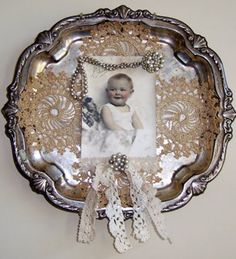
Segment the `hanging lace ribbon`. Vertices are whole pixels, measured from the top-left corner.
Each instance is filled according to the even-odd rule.
[[[160,206],[161,202],[156,196],[156,191],[151,184],[145,183],[139,173],[135,170],[135,166],[131,163],[128,168],[126,156],[119,154],[117,154],[112,156],[112,157],[107,164],[101,164],[97,165],[92,186],[87,196],[80,220],[80,225],[78,231],[78,242],[88,243],[94,239],[95,229],[96,210],[98,201],[98,195],[99,183],[106,187],[105,195],[108,201],[106,208],[106,212],[109,222],[109,230],[114,239],[114,246],[118,252],[123,253],[132,247],[126,232],[120,197],[117,185],[115,179],[115,173],[118,171],[126,174],[130,183],[130,194],[133,205],[133,234],[135,238],[144,243],[150,236],[147,222],[147,218],[150,218],[158,234],[164,239],[168,239],[168,236],[165,230],[163,217]]]

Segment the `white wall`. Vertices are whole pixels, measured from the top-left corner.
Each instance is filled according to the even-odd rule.
[[[0,258],[7,259],[33,259],[96,258],[110,259],[119,258],[130,258],[199,259],[235,259],[236,208],[235,204],[236,190],[236,162],[235,158],[236,146],[236,136],[229,144],[226,162],[220,175],[210,184],[203,195],[196,197],[185,207],[177,211],[165,214],[173,242],[172,246],[162,241],[153,232],[151,240],[144,244],[134,243],[135,248],[122,255],[116,253],[112,246],[112,240],[106,230],[106,221],[97,221],[97,237],[91,245],[82,245],[75,242],[77,219],[76,215],[59,210],[48,204],[43,197],[32,192],[27,181],[17,172],[12,159],[9,140],[4,136],[4,128],[5,120],[0,115],[0,136],[1,140],[0,157],[0,204],[1,208],[0,217]],[[92,12],[101,7],[114,8],[121,4],[125,4],[133,9],[147,9],[158,14],[177,18],[187,23],[195,32],[207,37],[209,46],[217,52],[223,61],[229,85],[236,95],[235,63],[236,59],[235,45],[236,39],[236,21],[235,17],[236,5],[235,0],[216,1],[212,0],[202,0],[194,1],[186,0],[170,1],[166,0],[126,1],[105,0],[101,1],[88,0],[50,1],[42,0],[38,1],[26,0],[17,1],[12,0],[2,1],[0,15],[1,26],[0,39],[0,66],[1,108],[6,101],[5,92],[6,87],[12,80],[15,64],[19,55],[25,47],[32,43],[38,32],[49,28],[60,19],[75,14]]]

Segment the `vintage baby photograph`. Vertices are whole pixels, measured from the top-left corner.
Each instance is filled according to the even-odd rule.
[[[85,67],[88,77],[88,95],[83,99],[82,110],[82,127],[81,150],[81,157],[84,158],[92,157],[96,158],[103,157],[109,157],[115,153],[120,153],[128,155],[130,157],[154,157],[156,154],[155,140],[156,136],[156,112],[155,75],[147,72],[141,68],[131,69],[133,68],[114,70],[116,71],[107,71],[99,67],[88,64]],[[107,63],[111,63],[132,62],[140,57],[117,57],[113,56],[111,57],[97,57],[98,60]]]

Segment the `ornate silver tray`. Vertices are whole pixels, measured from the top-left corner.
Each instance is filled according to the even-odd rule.
[[[205,38],[196,34],[184,23],[175,19],[159,16],[146,10],[133,11],[125,6],[121,6],[113,10],[100,9],[93,13],[66,18],[60,21],[49,30],[41,32],[31,46],[27,47],[18,60],[13,81],[8,88],[8,101],[2,110],[7,121],[6,134],[10,139],[15,163],[20,172],[28,179],[33,190],[43,194],[47,200],[58,207],[77,213],[82,208],[93,178],[96,166],[103,162],[119,149],[125,149],[128,157],[147,183],[151,183],[156,190],[156,194],[162,201],[162,211],[169,211],[182,207],[195,195],[203,193],[208,183],[217,176],[223,163],[228,142],[232,137],[231,125],[235,117],[235,111],[232,105],[232,93],[227,85],[221,60],[214,51],[208,48]],[[117,135],[113,132],[99,131],[101,122],[104,118],[101,111],[104,105],[110,105],[107,95],[107,81],[116,74],[126,74],[132,79],[133,85],[125,104],[138,115],[140,124],[135,127],[135,135],[130,136],[127,132]],[[132,217],[132,203],[129,196],[129,185],[125,175],[121,172],[116,175],[116,182],[119,190],[125,217]],[[147,53],[158,53],[158,69],[153,73],[148,73],[142,66]],[[106,200],[103,186],[99,188],[100,197],[97,212],[99,218],[105,217]],[[80,59],[85,57],[83,68],[77,67]],[[117,123],[124,124],[124,119],[120,118]]]

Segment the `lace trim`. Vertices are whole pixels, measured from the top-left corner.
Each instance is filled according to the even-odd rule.
[[[94,224],[96,216],[96,207],[98,203],[98,194],[100,185],[105,186],[105,194],[108,201],[106,208],[106,212],[109,222],[108,226],[110,232],[114,239],[114,246],[118,252],[123,253],[132,247],[126,231],[122,209],[121,201],[119,195],[119,191],[115,176],[116,172],[107,164],[102,163],[96,167],[95,176],[93,180],[92,187],[87,196],[81,218],[78,236],[78,242],[88,243],[93,240],[95,231],[94,230]],[[164,219],[160,207],[161,201],[156,196],[156,191],[151,185],[144,182],[142,177],[137,170],[133,167],[131,162],[131,166],[124,173],[129,181],[130,187],[130,194],[133,205],[134,214],[133,217],[133,234],[135,238],[142,242],[148,240],[150,236],[147,221],[147,215],[151,218],[153,224],[156,230],[163,239],[169,239],[163,223]]]
[[[157,158],[156,156],[154,157],[133,157],[129,158],[129,164],[132,164],[133,168],[135,165],[136,170],[139,171],[150,171],[155,172],[159,169],[160,169],[159,163],[157,162]],[[103,167],[107,165],[107,162],[108,158],[97,158],[93,157],[92,159],[90,158],[80,158],[80,162],[79,167],[80,165],[80,170],[91,171],[96,170],[96,167],[99,165],[103,166]]]
[[[161,180],[158,174],[161,170],[159,162],[160,162],[158,157],[151,157],[137,158],[133,157],[128,159],[131,165],[136,168],[136,169],[142,177],[144,181],[145,181],[152,184],[155,183],[159,182]],[[81,158],[79,162],[79,170],[82,171],[91,172],[95,174],[96,169],[98,164],[99,165],[106,166],[107,162],[107,158]],[[129,182],[126,174],[118,173],[116,173],[116,181],[118,185],[119,188],[121,188],[129,186]]]
[[[145,212],[144,210],[147,203],[147,199],[145,194],[142,190],[143,181],[141,177],[134,171],[131,173],[129,173],[130,185],[130,194],[133,205],[133,212],[134,210],[133,219],[133,234],[135,238],[142,242],[144,242],[150,238],[150,235],[147,226]]]
[[[111,235],[114,237],[114,245],[117,250],[117,251],[121,253],[126,251],[131,248],[131,245],[127,235],[124,222],[124,218],[122,210],[121,201],[120,201],[118,189],[115,183],[114,178],[113,171],[109,168],[104,174],[105,177],[108,184],[108,187],[105,193],[108,200],[108,204],[106,208],[106,214],[109,220],[109,224],[108,224]],[[102,183],[105,184],[105,182]]]
[[[85,243],[89,243],[94,239],[95,235],[95,226],[96,212],[95,208],[97,207],[97,195],[96,191],[92,188],[91,188],[86,198],[85,206],[84,207],[81,216],[79,225],[78,238],[78,242]]]

